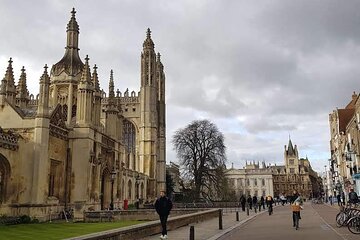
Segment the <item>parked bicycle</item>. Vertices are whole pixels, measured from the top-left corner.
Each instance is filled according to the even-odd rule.
[[[349,204],[344,207],[340,209],[340,211],[336,216],[336,223],[337,227],[347,226],[350,219],[355,216],[360,216],[360,210],[359,208],[355,208],[353,207],[354,205]]]
[[[360,234],[360,216],[354,216],[352,217],[348,220],[347,225],[349,231],[354,234]]]

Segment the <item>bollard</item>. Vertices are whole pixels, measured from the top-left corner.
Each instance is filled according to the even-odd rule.
[[[219,209],[219,229],[222,230],[223,229],[222,216],[222,209]]]
[[[249,206],[247,206],[247,216],[249,216]]]
[[[237,210],[236,215],[236,221],[239,221],[239,212]]]
[[[195,237],[194,226],[190,226],[190,236],[189,240],[195,240]]]
[[[257,212],[257,207],[258,206],[254,205],[254,210],[256,214]]]
[[[261,203],[259,206],[259,212],[261,212]]]

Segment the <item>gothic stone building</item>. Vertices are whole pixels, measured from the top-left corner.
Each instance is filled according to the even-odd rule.
[[[127,199],[131,203],[140,198],[145,200],[155,198],[159,189],[165,189],[165,76],[159,53],[155,53],[149,29],[141,53],[140,91],[131,93],[127,90],[123,93],[114,90],[114,77],[111,69],[108,96],[100,88],[96,65],[90,70],[89,59],[87,55],[84,63],[79,56],[79,27],[73,9],[66,31],[67,37],[65,54],[61,60],[52,66],[49,74],[46,64],[39,83],[39,94],[35,97],[28,92],[25,68],[21,69],[20,80],[15,84],[11,57],[0,89],[0,214],[15,215],[26,214],[38,217],[48,216],[50,211],[55,214],[65,208],[74,208],[76,216],[81,217],[82,211],[90,209],[96,210],[122,206],[123,200]]]
[[[293,190],[297,190],[303,197],[309,198],[320,194],[320,189],[318,181],[317,173],[312,170],[310,163],[308,159],[299,158],[298,150],[296,144],[294,147],[290,139],[289,140],[288,148],[285,144],[284,157],[284,161],[285,165],[279,166],[271,166],[273,176],[274,184],[274,196],[279,196],[282,194],[286,196],[292,195]]]

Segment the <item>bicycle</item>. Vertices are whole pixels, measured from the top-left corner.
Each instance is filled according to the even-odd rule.
[[[347,223],[348,229],[351,233],[356,234],[360,234],[360,216],[354,216],[349,219]]]
[[[340,210],[340,211],[336,216],[336,223],[337,227],[347,226],[350,218],[354,217],[355,216],[359,216],[360,214],[360,210],[355,208],[351,208],[351,205],[348,205],[346,206]]]

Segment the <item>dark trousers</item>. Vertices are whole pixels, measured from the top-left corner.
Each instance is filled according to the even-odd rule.
[[[166,226],[168,215],[160,215],[160,219],[162,227],[162,235],[167,235],[167,226]]]
[[[241,203],[242,211],[245,211],[245,203],[243,203],[242,205]]]
[[[293,210],[293,224],[295,227],[295,215],[298,215],[299,219],[301,219],[300,214],[300,212],[294,212]]]

